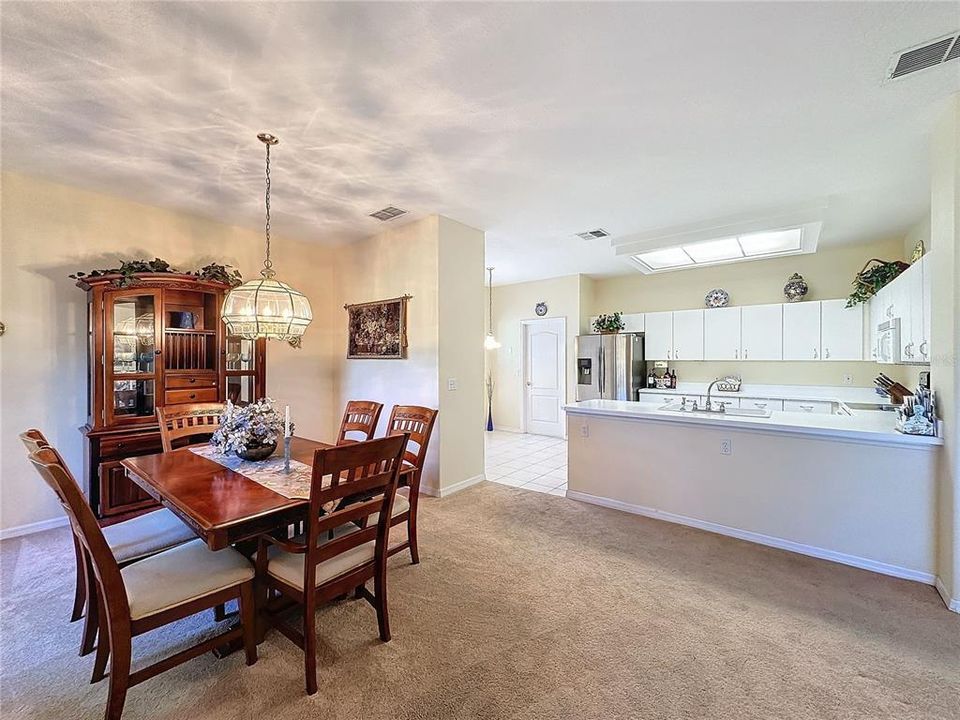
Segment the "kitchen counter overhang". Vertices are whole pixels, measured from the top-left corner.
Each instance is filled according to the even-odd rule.
[[[721,413],[712,414],[669,411],[660,409],[657,405],[635,402],[604,400],[590,400],[566,405],[565,409],[568,416],[584,416],[611,417],[629,421],[670,423],[680,425],[727,428],[765,434],[795,435],[886,446],[898,446],[922,449],[932,449],[943,445],[943,438],[932,436],[906,435],[895,430],[895,413],[876,410],[851,410],[849,415],[810,414],[774,411],[769,418],[728,415]]]

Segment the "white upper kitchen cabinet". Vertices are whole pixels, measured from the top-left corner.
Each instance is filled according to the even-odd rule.
[[[821,304],[821,356],[823,360],[848,361],[858,361],[863,359],[863,324],[864,312],[862,304],[846,309],[846,299],[824,300]]]
[[[704,309],[673,311],[673,360],[704,360]]]
[[[782,332],[782,304],[766,304],[745,306],[741,307],[741,360],[761,360],[768,361],[781,360],[783,355]]]
[[[645,357],[649,360],[673,360],[673,312],[653,312],[645,314]]]
[[[623,314],[622,319],[625,326],[622,332],[626,333],[643,332],[645,331],[645,317],[644,313],[633,313],[629,314]]]
[[[813,360],[821,360],[821,303],[816,301],[783,304],[782,309],[783,343],[783,352],[782,359],[790,361]]]
[[[704,334],[704,359],[709,361],[740,360],[741,332],[741,307],[726,307],[705,310],[703,322]]]

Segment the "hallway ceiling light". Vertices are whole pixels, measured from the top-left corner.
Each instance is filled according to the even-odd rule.
[[[308,299],[303,294],[284,283],[274,279],[276,274],[271,261],[270,212],[270,147],[279,143],[279,138],[267,133],[260,133],[257,138],[266,146],[265,206],[266,210],[265,232],[266,248],[264,265],[260,279],[250,280],[229,291],[224,301],[222,315],[228,334],[249,339],[263,338],[290,341],[301,337],[312,320],[312,310]]]
[[[484,341],[484,348],[488,350],[493,350],[502,346],[496,339],[493,332],[492,311],[492,277],[493,267],[487,267],[488,275],[488,332]]]

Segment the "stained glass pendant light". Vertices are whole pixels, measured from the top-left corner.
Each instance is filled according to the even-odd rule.
[[[278,137],[262,132],[257,137],[266,146],[266,171],[265,194],[266,220],[265,225],[266,253],[261,278],[248,281],[228,292],[224,302],[222,316],[227,326],[228,334],[249,339],[263,338],[290,341],[301,337],[312,320],[311,306],[305,295],[276,279],[270,256],[271,247],[270,228],[270,147],[279,143]]]

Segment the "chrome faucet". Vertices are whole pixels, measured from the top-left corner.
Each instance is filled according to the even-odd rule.
[[[712,381],[708,387],[706,400],[704,410],[708,412],[715,412],[724,413],[726,410],[726,403],[722,402],[719,402],[719,410],[713,410],[711,395],[713,389],[715,385],[721,382],[721,378],[718,378]]]

